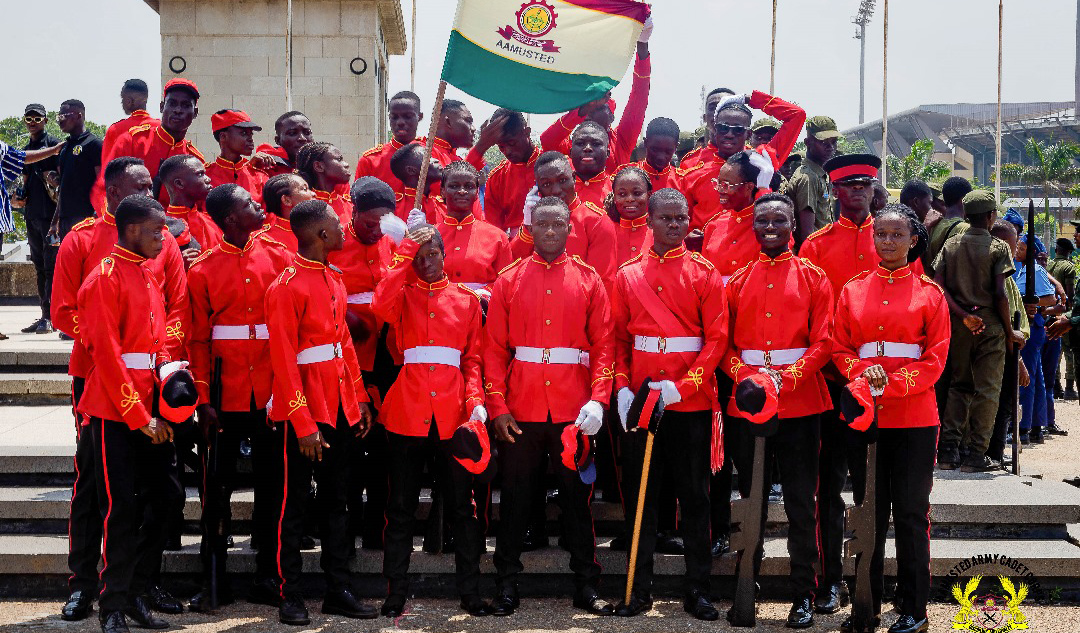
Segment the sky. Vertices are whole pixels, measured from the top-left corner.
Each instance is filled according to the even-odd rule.
[[[89,119],[106,124],[123,117],[117,93],[127,77],[145,78],[154,94],[160,89],[160,46],[157,14],[141,0],[39,0],[29,3],[4,3],[4,44],[9,56],[1,71],[0,118],[20,115],[28,102],[42,102],[51,110],[70,97],[85,101]],[[667,115],[688,130],[700,124],[702,90],[725,85],[739,92],[769,89],[771,3],[765,0],[655,0],[652,51],[652,86],[647,119]],[[992,0],[894,0],[890,3],[888,105],[892,114],[927,103],[992,102],[996,99],[997,3]],[[859,0],[779,0],[775,95],[802,105],[810,115],[832,115],[842,130],[858,124],[859,80],[859,46],[851,20]],[[1038,0],[1038,11],[1031,10],[1031,0],[1005,0],[1003,101],[1051,101],[1072,99],[1077,2],[1070,0]],[[427,108],[433,102],[452,17],[452,0],[418,0],[417,90]],[[883,0],[879,0],[866,37],[866,121],[882,118]],[[391,58],[389,92],[410,88],[409,54]],[[495,108],[450,88],[446,95],[468,103],[477,121],[488,116]],[[531,122],[537,133],[555,117],[538,114]],[[613,94],[621,105],[629,89],[629,70],[625,81]],[[401,0],[408,32],[412,0]]]

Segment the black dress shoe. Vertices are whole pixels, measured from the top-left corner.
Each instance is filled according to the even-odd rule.
[[[67,621],[80,621],[88,617],[93,611],[93,596],[88,592],[77,590],[72,592],[67,601],[62,608],[61,615],[62,620]]]
[[[651,597],[632,594],[630,603],[620,602],[615,609],[615,615],[621,617],[634,617],[642,614],[652,609],[652,602]]]
[[[184,608],[181,602],[165,589],[157,585],[151,587],[148,593],[149,605],[153,610],[162,613],[175,615],[183,613]]]
[[[182,542],[180,533],[168,535],[164,546],[164,550],[169,551],[178,551],[182,549]]]
[[[610,541],[609,546],[610,549],[616,551],[628,551],[628,544],[627,540],[625,536],[616,536]]]
[[[986,455],[982,455],[977,457],[968,457],[960,468],[961,472],[969,473],[986,472],[997,470],[1000,468],[1000,463],[993,460]]]
[[[899,619],[888,629],[888,633],[922,633],[928,630],[928,621],[925,617],[921,619],[917,620],[912,616],[908,615],[901,615]]]
[[[476,617],[483,617],[491,615],[491,608],[488,603],[476,595],[463,596],[460,603],[460,608],[470,615]]]
[[[692,615],[698,620],[709,621],[716,621],[719,617],[719,612],[712,604],[704,593],[692,592],[684,600],[684,610]]]
[[[822,594],[815,597],[814,604],[814,611],[819,614],[831,614],[836,612],[842,607],[847,605],[849,600],[846,586],[843,582],[830,584]]]
[[[210,603],[210,591],[204,589],[191,598],[188,605],[189,611],[197,613],[211,613],[217,608],[231,604],[235,601],[231,592],[218,590],[216,607],[211,608]]]
[[[384,601],[380,609],[381,615],[386,617],[395,618],[401,616],[404,610],[407,599],[405,595],[388,595]]]
[[[1045,433],[1051,436],[1055,435],[1062,436],[1068,436],[1068,431],[1056,425],[1052,425],[1045,428]]]
[[[114,612],[102,613],[99,618],[102,633],[129,633],[129,630],[124,613],[120,611],[112,611]]]
[[[841,633],[866,633],[871,632],[880,625],[880,617],[876,616],[872,618],[868,627],[861,631],[856,631],[852,619],[851,615],[844,620],[840,626]]]
[[[517,591],[512,589],[502,589],[491,603],[491,614],[495,616],[508,616],[513,614],[519,606],[520,603]]]
[[[379,610],[372,606],[364,604],[357,599],[347,588],[328,592],[325,597],[322,606],[322,614],[337,615],[357,619],[373,619],[379,616]]]
[[[297,597],[287,597],[281,603],[279,607],[279,620],[282,624],[303,626],[310,623],[309,615],[303,601]]]
[[[813,607],[811,598],[808,596],[795,601],[790,609],[786,624],[787,628],[807,628],[813,625]]]
[[[270,578],[260,580],[254,581],[249,590],[247,598],[248,602],[256,604],[262,604],[270,606],[281,606],[280,588],[276,579]]]
[[[614,606],[600,597],[595,589],[591,587],[586,587],[575,594],[572,604],[575,608],[582,609],[593,615],[606,616],[614,615]]]
[[[662,533],[657,536],[655,548],[655,552],[663,554],[669,554],[680,555],[684,553],[684,543],[682,538],[672,534]]]
[[[308,535],[303,535],[300,540],[300,550],[311,550],[315,549],[316,545],[315,539]]]
[[[47,320],[43,318],[39,318],[33,322],[28,326],[21,329],[21,333],[34,333],[38,328],[42,322]]]
[[[730,551],[729,537],[725,535],[723,536],[719,536],[713,540],[711,547],[711,553],[713,557],[718,557]]]
[[[150,608],[149,601],[146,596],[138,596],[132,602],[131,606],[124,610],[124,614],[139,628],[156,629],[164,629],[170,626],[168,622],[154,616]]]
[[[48,334],[52,333],[56,331],[49,319],[42,319],[38,324],[34,331],[35,334]]]

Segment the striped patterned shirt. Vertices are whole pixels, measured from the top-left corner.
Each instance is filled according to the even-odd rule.
[[[24,165],[25,153],[21,150],[11,147],[0,141],[0,234],[13,231],[15,227],[13,219],[10,198],[6,188],[3,183],[7,181],[12,181],[22,174]]]

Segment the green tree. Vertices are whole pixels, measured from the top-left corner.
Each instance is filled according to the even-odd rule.
[[[886,156],[886,162],[888,179],[887,186],[896,189],[903,187],[908,182],[914,180],[925,182],[938,182],[945,179],[950,173],[950,166],[945,162],[933,160],[934,142],[928,139],[920,139],[913,144],[907,156],[901,157],[890,155]]]
[[[1070,188],[1080,183],[1080,169],[1077,165],[1077,159],[1080,155],[1080,145],[1067,140],[1049,144],[1030,137],[1025,146],[1025,152],[1030,160],[1030,164],[1007,163],[1001,166],[1001,175],[1003,182],[1013,182],[1027,187],[1032,198],[1040,189],[1044,200],[1044,215],[1051,216],[1050,197],[1057,198],[1058,203],[1054,222],[1045,223],[1046,231],[1043,236],[1047,243],[1052,242],[1055,235],[1049,232],[1052,228],[1062,224],[1062,200]]]

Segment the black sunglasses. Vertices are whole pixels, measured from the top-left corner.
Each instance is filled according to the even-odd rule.
[[[736,135],[744,134],[749,129],[745,126],[737,125],[731,125],[720,123],[715,123],[714,128],[715,132],[722,135],[730,133]]]

